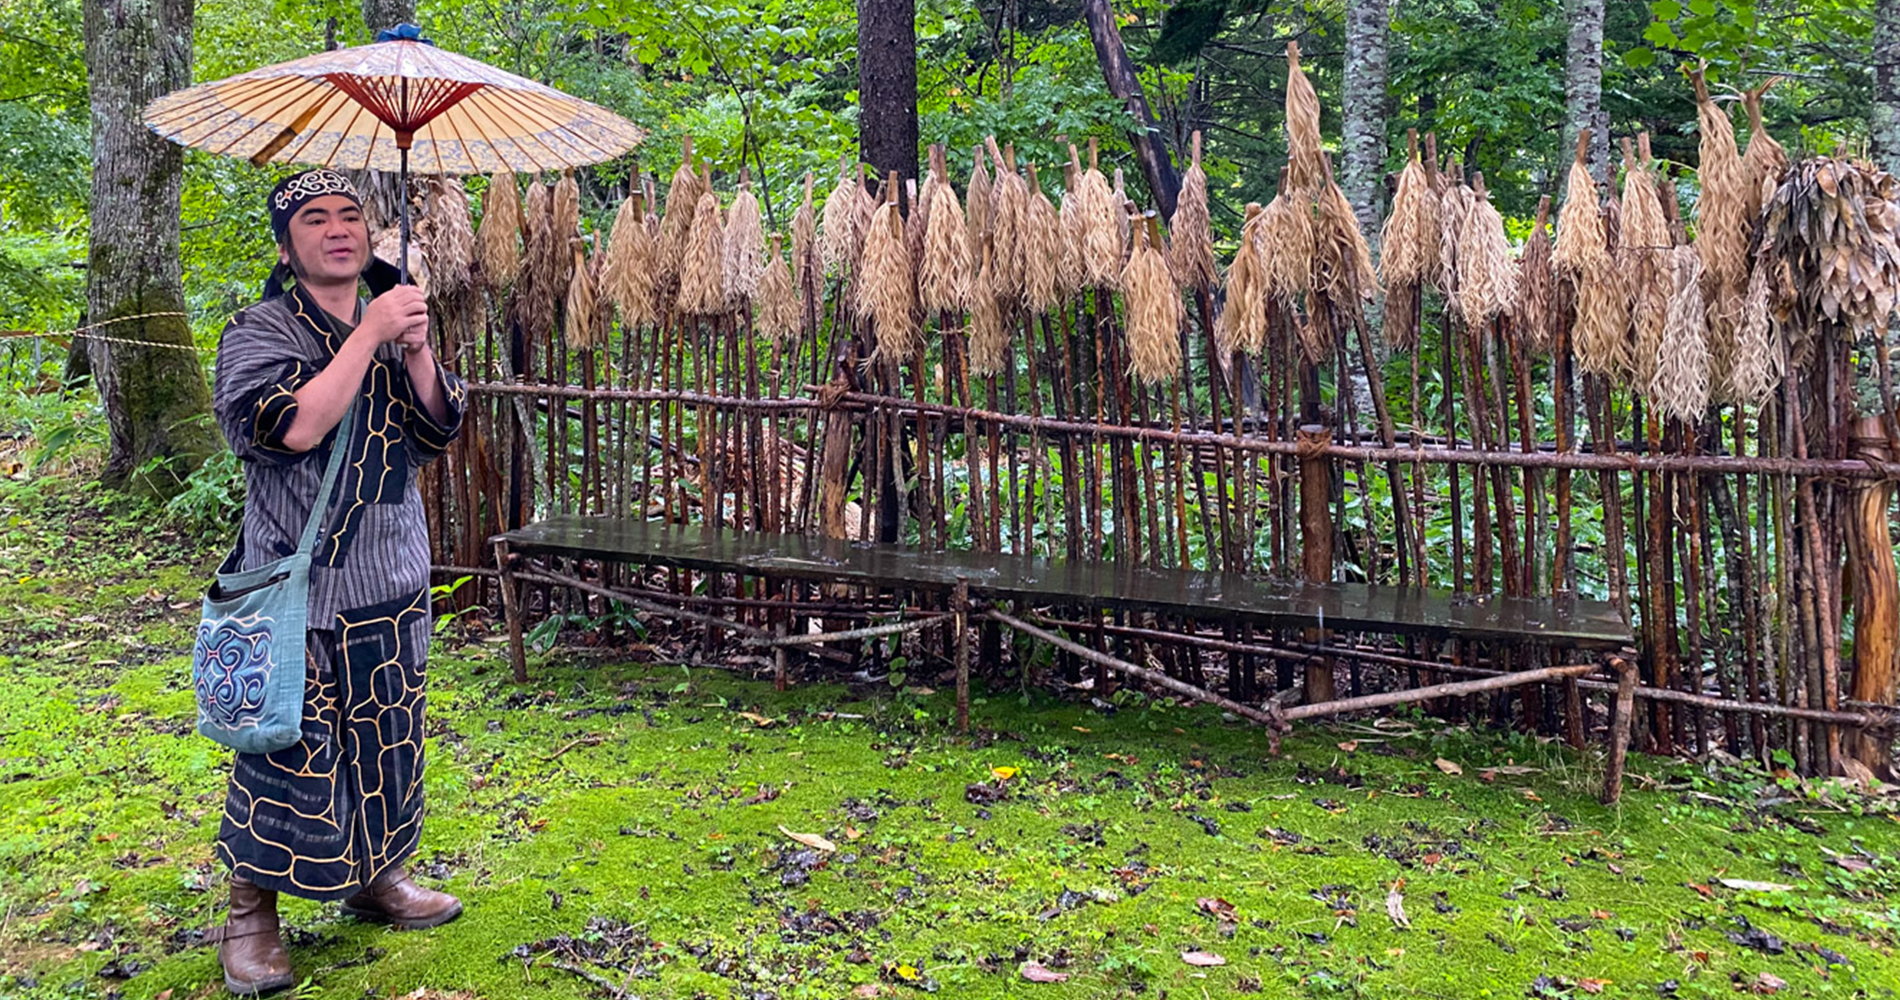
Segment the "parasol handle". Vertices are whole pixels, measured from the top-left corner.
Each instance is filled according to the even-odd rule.
[[[408,267],[408,251],[410,236],[410,206],[407,189],[409,148],[407,144],[400,144],[399,149],[400,162],[399,183],[400,225],[399,256],[398,266],[399,274],[399,284],[406,285],[410,283]]]

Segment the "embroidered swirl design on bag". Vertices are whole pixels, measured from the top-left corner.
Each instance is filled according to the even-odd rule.
[[[201,715],[223,730],[254,728],[259,722],[269,675],[273,620],[255,617],[202,622],[194,645],[192,675],[196,698]]]

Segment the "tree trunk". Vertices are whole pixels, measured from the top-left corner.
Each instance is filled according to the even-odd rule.
[[[1870,126],[1871,150],[1874,161],[1890,172],[1900,168],[1900,0],[1876,0],[1872,55],[1874,67],[1875,89]]]
[[[415,23],[416,0],[362,0],[361,7],[365,24],[373,38],[376,32],[406,23]]]
[[[1900,572],[1896,568],[1888,511],[1893,493],[1892,483],[1862,481],[1849,494],[1846,536],[1854,606],[1854,665],[1850,698],[1860,701],[1892,706],[1900,692]],[[1889,741],[1865,732],[1854,733],[1847,752],[1877,774],[1890,774]],[[1856,457],[1888,460],[1886,435],[1880,417],[1866,417],[1855,428]]]
[[[1110,91],[1126,105],[1131,117],[1143,126],[1140,131],[1129,133],[1129,139],[1145,180],[1164,220],[1171,219],[1178,199],[1180,182],[1160,133],[1159,125],[1143,95],[1138,75],[1128,56],[1108,0],[1083,0],[1083,12],[1097,58]]]
[[[145,495],[168,496],[222,443],[211,417],[209,392],[184,311],[179,249],[182,150],[144,127],[140,115],[149,101],[191,83],[193,0],[88,0],[85,7],[85,36],[89,81],[93,161],[87,287],[87,323],[105,325],[98,334],[139,343],[87,340],[88,362],[107,416],[110,450],[102,479]],[[118,322],[123,317],[172,314]]]
[[[1609,159],[1609,122],[1601,107],[1603,65],[1605,0],[1564,0],[1569,25],[1565,75],[1566,115],[1561,150],[1567,153],[1575,148],[1576,137],[1583,128],[1592,129],[1588,158],[1590,172],[1600,182],[1605,182]]]
[[[1386,155],[1387,45],[1390,0],[1349,0],[1346,14],[1342,186],[1362,230],[1376,251],[1383,214],[1383,178]]]
[[[401,206],[400,176],[394,172],[362,170],[350,172],[365,205],[367,221],[373,234],[398,223]],[[365,26],[372,42],[377,32],[406,23],[414,23],[416,18],[416,0],[362,0],[361,7]]]
[[[857,0],[859,61],[860,155],[880,176],[895,171],[904,179],[918,178],[919,126],[917,108],[917,55],[914,0]]]

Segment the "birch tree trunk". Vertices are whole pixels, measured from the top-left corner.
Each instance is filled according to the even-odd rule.
[[[1587,157],[1591,173],[1600,183],[1606,181],[1609,156],[1609,121],[1601,106],[1601,91],[1603,68],[1605,0],[1565,0],[1568,34],[1565,75],[1566,113],[1561,150],[1566,154],[1575,149],[1576,136],[1583,127],[1593,130]]]
[[[919,124],[917,110],[917,54],[914,0],[858,0],[859,138],[861,159],[875,168],[880,176],[895,170],[905,180],[918,178]]]
[[[189,474],[221,445],[211,414],[209,392],[184,309],[180,256],[182,150],[144,127],[140,115],[149,101],[191,83],[193,0],[87,0],[84,27],[91,110],[92,178],[87,284],[87,323],[104,325],[96,333],[125,342],[87,339],[87,359],[107,417],[110,450],[102,477],[108,483],[146,496],[175,494]],[[149,470],[152,459],[166,460]]]
[[[1383,177],[1386,154],[1387,46],[1390,0],[1348,0],[1343,91],[1343,133],[1342,186],[1361,228],[1376,252],[1383,214]]]
[[[1875,90],[1870,123],[1871,152],[1874,160],[1883,168],[1891,172],[1900,169],[1900,0],[1876,0],[1874,7],[1875,18],[1872,53],[1874,66]]]

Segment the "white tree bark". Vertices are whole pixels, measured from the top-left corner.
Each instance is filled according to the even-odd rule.
[[[1872,52],[1875,78],[1875,90],[1870,123],[1871,152],[1875,161],[1890,173],[1900,169],[1900,0],[1876,0],[1874,7],[1875,20]]]
[[[1383,216],[1386,131],[1389,0],[1348,0],[1344,73],[1344,103],[1342,186],[1362,229],[1376,251]]]
[[[1565,7],[1569,27],[1565,73],[1566,115],[1561,150],[1566,158],[1574,151],[1577,133],[1584,128],[1592,129],[1588,157],[1591,173],[1600,182],[1606,182],[1609,156],[1609,121],[1601,106],[1601,90],[1603,73],[1605,0],[1566,0]]]

